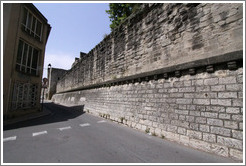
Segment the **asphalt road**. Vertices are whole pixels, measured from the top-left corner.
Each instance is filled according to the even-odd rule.
[[[79,107],[75,108],[72,108],[56,105],[52,103],[46,103],[45,107],[49,109],[52,113],[51,115],[36,119],[23,122],[5,127],[3,133],[3,163],[215,163],[236,162],[232,160],[196,150],[156,137],[147,134],[113,122],[97,117],[91,115],[78,110]]]

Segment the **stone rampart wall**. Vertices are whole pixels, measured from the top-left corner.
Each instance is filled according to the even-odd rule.
[[[191,147],[240,160],[243,159],[243,44],[243,23],[242,4],[214,4],[155,4],[147,6],[139,13],[129,18],[90,52],[86,55],[82,56],[78,63],[58,82],[57,89],[59,93],[54,95],[52,99],[54,102],[69,105],[84,105],[85,111],[129,126]]]
[[[100,85],[130,78],[137,78],[141,75],[146,75],[150,72],[164,72],[168,68],[176,66],[175,70],[182,68],[188,63],[195,67],[202,65],[194,62],[204,59],[203,63],[213,63],[216,61],[207,59],[233,52],[242,50],[243,46],[243,5],[238,3],[231,4],[227,3],[223,4],[212,4],[146,4],[140,12],[128,18],[125,22],[109,35],[100,43],[86,55],[82,56],[78,63],[69,71],[63,79],[58,82],[57,92],[61,92],[73,90]],[[221,58],[222,61],[238,59],[238,56],[228,56],[227,59]]]
[[[226,157],[230,157],[242,160],[243,140],[243,69],[241,68],[235,71],[225,70],[219,70],[211,74],[204,72],[197,74],[193,76],[185,75],[178,78],[174,77],[167,79],[162,78],[157,80],[153,80],[112,86],[66,93],[62,94],[56,94],[53,98],[53,102],[69,105],[84,105],[87,112],[125,124],[133,128],[139,129],[146,132],[150,132],[164,138],[171,140],[196,148],[221,155]]]

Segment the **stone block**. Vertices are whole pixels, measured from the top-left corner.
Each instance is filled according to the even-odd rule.
[[[170,88],[168,89],[167,89],[169,93],[172,93],[179,92],[179,89],[177,88]]]
[[[193,99],[193,104],[202,105],[210,105],[210,99]]]
[[[195,117],[193,116],[186,116],[186,121],[189,122],[194,122],[195,121]]]
[[[188,115],[189,113],[189,111],[187,110],[183,110],[175,109],[175,113],[184,115]]]
[[[215,134],[203,133],[203,140],[207,142],[216,143],[216,135]]]
[[[165,136],[166,139],[174,141],[179,142],[180,138],[180,135],[175,133],[164,131],[162,129],[162,135]]]
[[[183,87],[184,86],[184,82],[182,81],[177,81],[173,83],[173,87]]]
[[[186,131],[188,131],[184,128],[180,127],[178,127],[178,132],[177,130],[178,134],[186,135]]]
[[[238,129],[238,122],[232,121],[224,121],[224,127],[232,129]]]
[[[243,126],[244,126],[243,122],[240,122],[239,125],[239,130],[243,130]]]
[[[237,82],[242,84],[243,82],[243,75],[238,75],[237,78]]]
[[[192,99],[176,99],[176,104],[191,104],[192,103]]]
[[[192,85],[199,86],[203,86],[204,84],[203,83],[203,79],[198,79],[200,80],[192,80]]]
[[[186,105],[180,104],[182,105],[178,105],[178,109],[182,109],[186,110],[187,106],[186,108]]]
[[[155,128],[155,131],[154,131],[156,135],[161,136],[161,129],[157,128]]]
[[[206,111],[217,112],[221,113],[225,112],[225,107],[219,106],[206,106]]]
[[[243,85],[241,84],[229,84],[231,85],[226,85],[226,91],[242,91],[243,89]]]
[[[210,132],[210,130],[209,125],[207,125],[199,124],[199,130],[203,132]]]
[[[197,86],[196,88],[196,92],[210,92],[210,86]]]
[[[211,105],[215,105],[226,106],[232,106],[232,102],[231,99],[211,99]]]
[[[191,81],[184,81],[184,86],[187,87],[191,86]]]
[[[217,136],[217,142],[221,144],[222,145],[223,145],[233,148],[242,150],[243,148],[243,141],[241,140],[239,140],[231,138],[221,136]]]
[[[243,92],[238,92],[238,97],[239,99],[243,99]]]
[[[220,156],[229,157],[229,148],[225,146],[221,146],[216,144],[211,144],[210,148],[210,152],[212,152],[212,153],[220,155]]]
[[[228,120],[231,119],[231,115],[230,114],[226,114],[222,113],[220,114],[219,115],[219,119],[224,119]]]
[[[207,78],[209,79],[204,79],[204,85],[217,85],[219,81],[219,79],[217,78]]]
[[[219,92],[218,94],[218,98],[237,98],[237,92]]]
[[[199,98],[197,99],[201,98],[199,99],[207,98],[211,98],[209,99],[213,98],[217,98],[217,93],[213,93],[215,92],[211,93],[197,93],[195,94],[195,98]]]
[[[243,151],[235,149],[230,148],[229,154],[231,155],[229,156],[237,160],[243,161]]]
[[[240,113],[240,109],[237,107],[227,107],[226,109],[226,113],[232,114],[236,114]]]
[[[179,120],[183,120],[184,122],[185,118],[185,115],[179,115]]]
[[[207,120],[207,124],[214,126],[223,126],[223,121],[218,119],[214,119],[208,118]]]
[[[225,91],[225,85],[213,85],[215,86],[211,86],[211,91],[219,92],[224,91]]]
[[[231,135],[231,131],[232,130],[228,129],[225,128],[212,126],[210,127],[211,133],[220,135],[230,137]]]
[[[232,131],[232,137],[236,139],[243,140],[243,131],[233,130]]]
[[[195,87],[185,87],[183,88],[179,88],[179,92],[195,92]]]
[[[196,117],[196,123],[200,124],[204,124],[207,123],[207,118],[200,117]]]
[[[175,98],[182,98],[184,95],[184,93],[170,93],[170,97]]]
[[[232,106],[244,107],[243,106],[243,99],[232,99]]]
[[[243,120],[243,115],[232,115],[232,120],[234,120],[238,122],[242,122]]]
[[[196,105],[187,105],[187,109],[190,110],[195,111],[196,109]]]
[[[181,143],[185,145],[186,146],[190,145],[189,144],[189,137],[184,135],[180,135],[180,138],[179,143]]]
[[[198,139],[202,139],[202,132],[191,130],[187,130],[187,136],[190,138]]]
[[[217,118],[218,117],[218,113],[212,112],[201,112],[201,116],[206,117],[213,118]]]
[[[195,123],[190,123],[189,127],[192,131],[193,130],[199,131],[199,124]]]
[[[147,128],[147,126],[143,125],[141,127],[142,132],[143,130],[144,132]]]
[[[210,150],[211,144],[207,142],[200,140],[190,138],[189,141],[189,146],[193,147],[193,148],[208,152],[210,152]]]
[[[219,78],[219,84],[235,84],[236,82],[236,77],[232,76],[227,77]]]
[[[195,98],[195,93],[184,93],[184,98]]]
[[[193,116],[200,116],[201,114],[201,112],[197,111],[190,111],[190,115]]]
[[[176,133],[177,129],[177,126],[169,125],[167,125],[167,131],[170,132]]]

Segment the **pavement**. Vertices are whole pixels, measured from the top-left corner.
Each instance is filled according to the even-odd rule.
[[[233,165],[236,161],[223,157],[193,149],[161,138],[149,135],[145,133],[116,123],[102,118],[93,116],[84,112],[82,106],[73,107],[57,105],[53,103],[45,103],[45,107],[51,112],[49,115],[9,125],[4,128],[3,135],[3,163],[233,163]]]
[[[15,118],[11,119],[4,120],[3,123],[3,127],[8,126],[6,125],[11,125],[22,122],[35,119],[50,115],[51,113],[49,109],[46,109],[48,108],[44,106],[42,111],[34,113],[29,114]],[[50,103],[52,101],[46,101],[46,103]]]

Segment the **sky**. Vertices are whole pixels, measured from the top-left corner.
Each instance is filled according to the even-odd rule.
[[[110,22],[109,15],[104,11],[109,9],[109,5],[106,3],[33,3],[37,8],[47,19],[52,28],[50,33],[46,47],[44,64],[44,68],[43,77],[47,77],[47,70],[48,64],[55,68],[70,69],[73,62],[74,62],[75,58],[80,56],[80,52],[84,52],[87,53],[95,47],[99,43],[103,40],[103,35],[111,33],[110,26]]]

